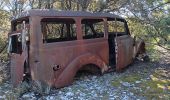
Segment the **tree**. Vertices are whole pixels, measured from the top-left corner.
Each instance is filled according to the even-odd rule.
[[[169,32],[168,33],[169,29],[168,27],[170,24],[170,19],[169,21],[170,12],[165,7],[166,5],[170,3],[169,1],[162,2],[162,0],[143,0],[143,1],[139,3],[137,0],[132,0],[130,1],[134,3],[129,3],[129,6],[126,6],[126,10],[128,9],[129,13],[130,11],[132,15],[128,17],[131,22],[132,23],[132,21],[137,24],[138,23],[140,24],[138,28],[135,29],[141,29],[140,31],[136,32],[137,35],[141,34],[140,38],[141,37],[143,37],[148,42],[155,45],[159,46],[168,50],[170,50],[167,46],[170,43]],[[137,25],[131,24],[135,27],[139,25]],[[139,32],[143,32],[144,33],[139,33]],[[130,19],[132,18],[133,20]],[[142,27],[144,28],[141,28]]]

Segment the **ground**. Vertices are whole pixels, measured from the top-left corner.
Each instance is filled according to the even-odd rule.
[[[157,100],[162,99],[166,100],[170,100],[170,53],[165,54],[167,55],[161,57],[160,59],[156,61],[144,62],[139,60],[135,60],[134,63],[127,68],[121,72],[113,72],[102,75],[93,75],[85,73],[80,74],[80,76],[76,78],[74,82],[70,86],[59,89],[51,89],[50,93],[48,94],[40,95],[31,91],[26,91],[22,92],[24,94],[20,94],[22,90],[21,88],[12,89],[9,80],[5,80],[5,82],[0,81],[2,83],[0,86],[0,99],[18,99],[31,100],[29,99],[36,100],[42,100],[40,99],[47,100],[70,100],[75,99],[82,100],[86,99],[95,100],[93,99],[106,100],[108,99],[113,100],[123,100],[151,100],[149,99]],[[2,70],[0,70],[0,73],[1,77],[6,77],[9,75],[6,75],[6,74],[2,76]],[[6,63],[1,63],[2,68],[3,70],[3,66],[6,66]],[[6,73],[8,72],[3,72]]]

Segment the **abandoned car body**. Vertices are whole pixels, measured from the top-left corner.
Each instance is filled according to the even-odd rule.
[[[58,88],[63,87],[69,85],[73,81],[74,77],[79,70],[95,71],[99,71],[102,73],[107,72],[110,70],[115,69],[119,71],[127,66],[132,63],[134,59],[138,53],[145,53],[144,41],[136,41],[131,37],[129,32],[128,27],[126,20],[116,15],[107,13],[98,13],[80,12],[66,11],[44,10],[30,10],[20,14],[16,19],[12,20],[11,25],[11,31],[9,34],[9,45],[8,49],[10,57],[10,62],[12,85],[16,86],[24,80],[24,75],[27,75],[31,77],[31,80],[43,82],[49,85]]]

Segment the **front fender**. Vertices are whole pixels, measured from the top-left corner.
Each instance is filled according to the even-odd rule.
[[[105,62],[100,59],[101,58],[93,54],[89,53],[86,54],[82,55],[76,58],[68,64],[68,65],[65,69],[60,75],[56,81],[55,82],[55,87],[60,88],[58,87],[62,87],[68,85],[73,82],[74,77],[79,69],[84,65],[89,64],[94,64],[98,66],[101,70],[102,73],[107,70],[108,70],[108,68],[105,63]]]
[[[143,40],[139,40],[135,42],[134,53],[134,57],[138,56],[140,54],[145,54],[146,52],[145,46],[145,42]]]

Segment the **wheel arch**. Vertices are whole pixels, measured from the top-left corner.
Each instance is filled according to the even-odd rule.
[[[60,75],[55,82],[55,87],[62,87],[68,85],[73,82],[73,80],[77,72],[85,65],[91,64],[96,65],[99,69],[100,67],[100,69],[102,73],[108,70],[108,68],[105,63],[101,58],[96,55],[89,53],[85,54],[84,54],[77,57],[69,63],[62,73]]]

